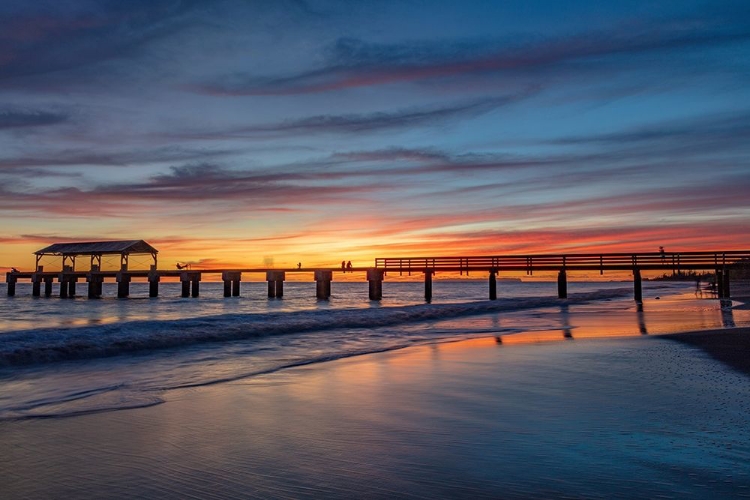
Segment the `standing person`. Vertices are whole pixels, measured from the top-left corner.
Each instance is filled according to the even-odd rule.
[[[341,264],[341,268],[345,273],[346,266],[346,262],[342,260]]]
[[[298,262],[297,267],[298,265],[298,269],[301,269],[301,262]]]
[[[660,254],[662,262],[666,261],[665,260],[665,250],[663,246],[660,246],[659,249]]]

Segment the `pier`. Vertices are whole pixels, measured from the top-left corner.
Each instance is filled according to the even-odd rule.
[[[317,300],[328,300],[331,295],[331,284],[336,273],[352,273],[365,277],[368,285],[368,298],[373,301],[381,301],[383,294],[383,282],[388,274],[423,274],[426,302],[432,301],[433,277],[439,273],[454,273],[483,276],[488,280],[488,299],[497,300],[498,277],[502,272],[524,273],[530,276],[537,272],[557,272],[557,296],[562,299],[567,298],[569,273],[626,271],[632,274],[634,300],[642,304],[642,271],[667,271],[677,275],[689,271],[706,271],[715,273],[718,299],[728,299],[732,296],[730,283],[732,271],[740,266],[750,266],[750,251],[621,253],[591,254],[442,257],[377,258],[372,267],[336,268],[296,268],[280,269],[258,268],[228,269],[190,269],[166,270],[157,268],[157,250],[141,240],[121,242],[96,242],[56,244],[37,252],[36,270],[31,272],[13,271],[6,273],[7,295],[16,295],[16,284],[21,280],[30,280],[32,284],[32,295],[50,297],[53,292],[53,281],[59,282],[59,298],[76,297],[78,284],[87,284],[87,298],[94,299],[102,297],[102,285],[107,279],[117,282],[117,298],[127,298],[130,293],[130,284],[134,278],[146,279],[149,284],[149,297],[159,297],[159,284],[163,278],[178,278],[181,284],[181,296],[197,298],[200,294],[200,283],[207,277],[219,277],[223,283],[224,298],[237,297],[241,294],[240,285],[244,276],[265,276],[268,299],[279,299],[283,297],[287,274],[307,274],[316,284],[315,291]],[[129,258],[131,254],[149,255],[154,261],[147,270],[129,270]],[[62,257],[62,270],[46,271],[39,261],[46,255]],[[104,271],[100,268],[102,255],[119,255],[120,270]],[[89,270],[76,270],[76,257],[90,257]]]

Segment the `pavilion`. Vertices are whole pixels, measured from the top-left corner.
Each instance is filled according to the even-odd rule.
[[[35,252],[36,258],[36,269],[40,270],[40,260],[46,256],[62,256],[62,270],[69,269],[75,272],[76,258],[82,256],[89,256],[92,270],[101,270],[101,260],[103,255],[120,255],[120,270],[124,271],[128,270],[128,263],[130,254],[141,255],[150,255],[153,259],[153,269],[156,269],[158,250],[143,240],[128,240],[126,241],[108,241],[86,242],[56,243]]]

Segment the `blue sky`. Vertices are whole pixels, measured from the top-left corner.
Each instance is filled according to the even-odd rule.
[[[343,256],[365,265],[377,256],[617,251],[744,249],[750,247],[747,227],[750,208],[750,4],[743,2],[378,1],[374,2],[291,1],[115,1],[25,2],[10,0],[0,4],[0,268],[34,263],[29,253],[51,242],[108,239],[147,239],[168,259],[213,265],[254,265],[271,258],[278,264],[336,264]]]

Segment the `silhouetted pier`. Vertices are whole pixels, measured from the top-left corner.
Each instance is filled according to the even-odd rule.
[[[94,298],[102,297],[102,285],[107,279],[117,282],[117,298],[127,298],[130,293],[130,283],[135,278],[145,278],[149,284],[149,297],[158,297],[160,279],[168,277],[180,279],[182,297],[199,297],[200,283],[207,277],[221,277],[225,297],[236,297],[240,295],[240,284],[245,276],[266,276],[268,298],[282,298],[287,274],[308,274],[316,284],[316,298],[326,301],[331,295],[331,283],[336,273],[353,273],[364,277],[368,283],[370,300],[381,300],[384,280],[387,274],[423,274],[426,300],[432,300],[433,274],[442,273],[476,274],[487,276],[490,300],[497,300],[497,276],[504,272],[524,272],[527,276],[537,272],[557,272],[557,288],[559,298],[567,298],[568,273],[594,270],[602,274],[608,271],[627,271],[632,273],[634,284],[634,297],[637,302],[643,302],[641,271],[667,271],[677,275],[689,271],[710,271],[716,274],[717,295],[719,299],[730,299],[730,272],[739,266],[750,264],[750,251],[619,253],[595,254],[480,256],[456,257],[377,258],[373,267],[334,268],[293,268],[281,269],[257,268],[201,270],[197,269],[161,270],[156,268],[156,250],[151,247],[129,247],[148,251],[153,257],[154,264],[147,270],[128,270],[128,256],[123,245],[102,253],[120,254],[120,269],[116,271],[100,271],[101,254],[91,254],[91,268],[85,271],[75,270],[75,257],[63,255],[63,268],[58,271],[46,271],[37,258],[37,270],[32,272],[11,271],[6,274],[8,296],[15,295],[17,281],[30,280],[32,284],[32,296],[52,296],[54,280],[59,283],[59,297],[75,297],[77,283],[87,283],[87,297]],[[83,255],[80,245],[75,248],[76,255]],[[132,244],[141,242],[118,242]]]

